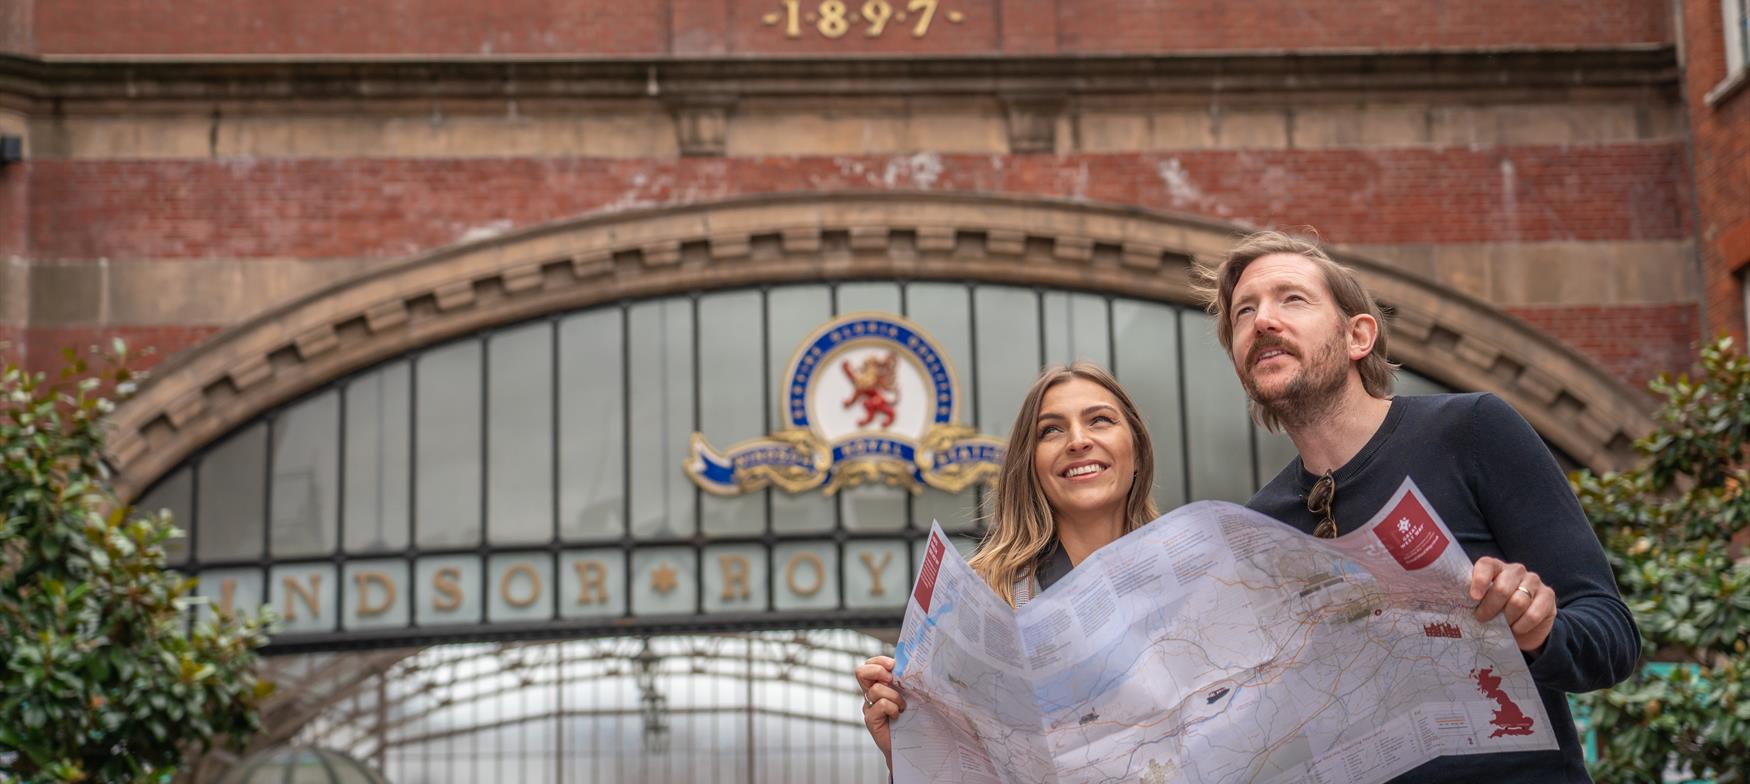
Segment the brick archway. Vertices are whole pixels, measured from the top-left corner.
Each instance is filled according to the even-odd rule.
[[[342,375],[442,340],[492,326],[628,298],[754,285],[852,277],[986,281],[1105,292],[1192,305],[1191,263],[1221,254],[1242,229],[1195,218],[1103,205],[1041,199],[930,193],[813,193],[774,195],[587,217],[429,253],[330,287],[230,329],[154,371],[155,379],[115,414],[110,455],[123,496],[135,495],[200,447],[268,409]],[[1512,403],[1544,436],[1584,466],[1599,470],[1620,466],[1632,458],[1631,440],[1652,427],[1642,398],[1570,349],[1481,301],[1437,287],[1428,281],[1368,258],[1339,254],[1394,311],[1393,358],[1454,388],[1494,392]]]

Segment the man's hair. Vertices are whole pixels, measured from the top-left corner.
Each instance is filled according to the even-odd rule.
[[[1232,303],[1234,291],[1245,269],[1254,261],[1274,254],[1294,254],[1307,259],[1318,267],[1345,322],[1357,314],[1370,314],[1378,325],[1377,337],[1368,355],[1354,363],[1367,393],[1376,398],[1388,398],[1392,391],[1396,365],[1387,358],[1387,326],[1382,308],[1360,282],[1353,270],[1334,261],[1316,243],[1278,231],[1262,231],[1244,237],[1217,263],[1199,268],[1198,289],[1205,299],[1208,312],[1216,319],[1218,340],[1231,359],[1233,342]],[[1273,432],[1281,426],[1276,418],[1254,403],[1253,414],[1260,424]]]

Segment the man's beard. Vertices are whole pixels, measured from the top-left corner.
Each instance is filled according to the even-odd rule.
[[[1295,355],[1301,367],[1281,390],[1267,399],[1262,395],[1256,381],[1253,358],[1262,350],[1272,347],[1290,349],[1287,343],[1279,339],[1262,339],[1253,345],[1242,380],[1247,395],[1263,412],[1272,416],[1286,428],[1298,429],[1322,419],[1334,411],[1340,403],[1340,393],[1346,381],[1347,371],[1341,334],[1336,334],[1313,349],[1310,354],[1297,351]]]

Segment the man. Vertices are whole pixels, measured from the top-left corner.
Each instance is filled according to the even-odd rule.
[[[1414,480],[1474,562],[1469,589],[1479,621],[1505,614],[1558,736],[1560,750],[1440,757],[1399,778],[1407,782],[1590,782],[1564,694],[1608,687],[1626,678],[1638,662],[1639,634],[1619,594],[1599,543],[1554,459],[1531,427],[1501,399],[1487,393],[1394,398],[1382,311],[1351,271],[1335,263],[1315,245],[1275,231],[1245,237],[1207,276],[1210,310],[1260,425],[1288,433],[1300,455],[1251,499],[1249,507],[1315,535],[1334,536],[1356,529],[1387,503],[1407,475]]]

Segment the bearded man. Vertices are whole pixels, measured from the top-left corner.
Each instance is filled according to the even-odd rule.
[[[1209,309],[1260,425],[1287,432],[1299,455],[1249,501],[1249,507],[1317,536],[1334,537],[1364,525],[1411,477],[1474,563],[1468,592],[1481,622],[1504,614],[1525,658],[1560,745],[1552,751],[1442,756],[1397,779],[1406,782],[1590,782],[1565,694],[1609,687],[1628,677],[1638,662],[1639,632],[1620,596],[1600,545],[1554,458],[1532,428],[1505,401],[1486,393],[1393,397],[1393,366],[1386,356],[1387,333],[1382,311],[1351,270],[1334,262],[1317,245],[1277,232],[1262,232],[1242,239],[1219,264],[1205,271]]]

